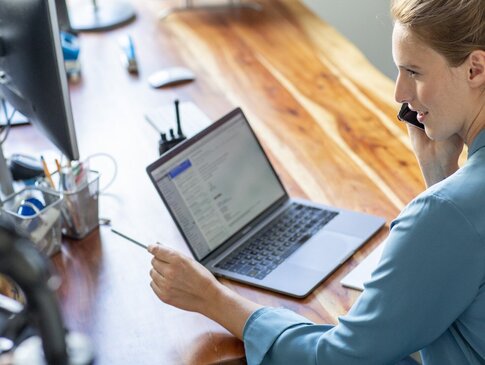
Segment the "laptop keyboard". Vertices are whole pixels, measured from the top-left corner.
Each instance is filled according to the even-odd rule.
[[[264,229],[243,245],[214,266],[229,271],[258,279],[263,279],[280,264],[303,244],[336,216],[338,212],[331,211],[295,203],[293,203]]]

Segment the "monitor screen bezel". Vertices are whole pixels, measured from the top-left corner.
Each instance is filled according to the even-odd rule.
[[[0,97],[4,97],[11,105],[24,115],[65,155],[71,160],[79,160],[80,156],[74,121],[62,48],[60,32],[54,0],[8,0],[0,4],[0,10],[4,11],[0,18],[0,39],[2,51],[0,55],[0,71],[4,74],[0,83]],[[16,22],[15,18],[23,16],[22,21]],[[63,125],[59,133],[59,120]],[[40,80],[49,80],[41,84]],[[51,97],[47,103],[41,103]]]

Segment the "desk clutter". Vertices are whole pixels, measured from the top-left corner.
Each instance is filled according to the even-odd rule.
[[[44,161],[45,178],[36,182],[41,186],[47,189],[58,191],[61,195],[63,199],[61,206],[62,210],[63,223],[62,232],[67,237],[78,239],[82,239],[99,225],[98,213],[99,181],[100,176],[99,172],[90,169],[87,162],[74,162],[63,167],[56,159],[57,172],[50,174]]]
[[[88,365],[94,364],[94,349],[90,339],[85,335],[66,329],[54,291],[60,284],[59,278],[50,272],[50,263],[26,239],[19,235],[16,229],[10,223],[0,218],[0,249],[3,259],[0,265],[0,332],[2,336],[0,340],[0,363],[15,365],[34,365],[51,364],[65,365],[69,364]]]
[[[53,255],[59,251],[61,242],[61,234],[74,239],[82,239],[98,226],[99,172],[89,169],[87,162],[76,162],[62,167],[56,159],[57,170],[51,174],[48,169],[44,159],[42,158],[45,176],[38,179],[33,187],[27,187],[11,195],[4,200],[0,210],[0,214],[7,214],[14,222],[30,239],[40,251],[49,256]]]
[[[180,117],[179,104],[179,100],[175,100],[175,110],[177,130],[177,134],[175,135],[173,127],[169,129],[169,135],[161,131],[161,139],[159,142],[159,154],[161,155],[185,140],[186,140],[186,136],[184,134],[182,130]]]
[[[13,222],[34,244],[40,251],[49,256],[53,255],[60,250],[62,221],[61,216],[61,210],[62,198],[61,194],[55,191],[29,187],[11,195],[4,200],[0,211],[0,215],[7,215]]]
[[[173,105],[169,104],[158,107],[148,111],[145,114],[146,121],[160,134],[159,149],[159,155],[164,153],[187,138],[191,137],[212,123],[209,117],[193,103],[188,101],[180,102],[176,99]],[[184,126],[185,134],[182,130],[182,121]]]
[[[67,76],[72,80],[76,80],[80,77],[81,69],[81,65],[79,57],[80,52],[80,48],[78,39],[76,35],[66,32],[61,31],[60,33],[61,45],[63,53],[65,67]]]

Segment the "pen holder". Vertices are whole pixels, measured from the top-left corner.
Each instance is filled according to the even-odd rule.
[[[62,198],[59,193],[38,188],[29,187],[11,195],[4,200],[0,210],[0,214],[5,214],[11,217],[15,225],[23,231],[39,250],[48,256],[52,256],[60,250],[61,238],[61,212]]]
[[[88,235],[93,230],[98,227],[99,223],[98,203],[99,193],[99,180],[100,176],[99,172],[90,169],[87,174],[87,178],[85,183],[71,190],[60,191],[63,196],[63,225],[62,232],[65,236],[76,239],[81,239]]]

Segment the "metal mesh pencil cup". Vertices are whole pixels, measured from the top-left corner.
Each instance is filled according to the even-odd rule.
[[[65,236],[77,239],[82,239],[99,225],[98,212],[99,184],[99,180],[100,176],[99,172],[92,170],[88,170],[87,182],[73,190],[67,190],[61,191],[63,198],[63,225],[62,232]]]
[[[28,236],[28,237],[40,251],[49,256],[53,255],[59,251],[61,246],[61,228],[62,222],[61,215],[62,198],[60,194],[54,191],[50,191],[40,188],[29,187],[11,195],[4,200],[0,210],[0,214],[5,214],[9,216],[17,227]],[[39,208],[34,208],[30,202],[34,199],[43,205]],[[22,214],[22,208],[32,209],[31,214],[27,215]]]

